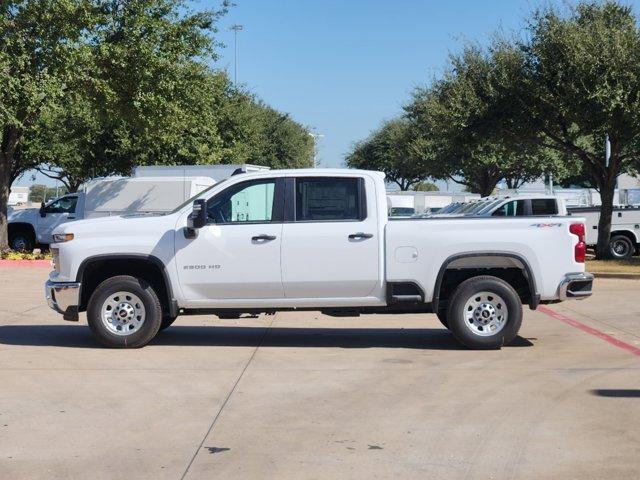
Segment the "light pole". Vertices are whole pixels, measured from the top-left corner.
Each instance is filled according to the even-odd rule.
[[[229,28],[234,31],[234,54],[235,58],[234,63],[234,85],[237,86],[237,81],[238,59],[238,32],[243,30],[243,26],[239,24],[234,24]]]
[[[323,134],[318,134],[310,132],[307,133],[313,138],[314,144],[314,168],[318,168],[318,140],[323,138],[326,136]]]

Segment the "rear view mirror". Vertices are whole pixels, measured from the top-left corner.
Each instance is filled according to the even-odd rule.
[[[42,201],[39,210],[39,212],[40,216],[44,218],[46,216],[45,207],[45,203],[43,202]]]
[[[184,235],[188,238],[194,238],[196,235],[196,230],[200,229],[206,225],[207,221],[206,201],[203,199],[199,199],[194,201],[193,206],[193,210],[189,215],[187,219],[187,228]]]

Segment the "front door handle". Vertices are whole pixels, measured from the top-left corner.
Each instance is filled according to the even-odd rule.
[[[260,234],[262,235],[253,236],[252,239],[253,242],[261,242],[272,241],[276,239],[277,237],[272,235]]]
[[[359,232],[357,233],[351,234],[347,237],[351,240],[364,239],[372,238],[374,234]]]

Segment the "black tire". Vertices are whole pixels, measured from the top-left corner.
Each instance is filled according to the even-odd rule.
[[[165,315],[162,319],[161,324],[159,331],[165,330],[165,329],[169,327],[174,323],[177,318],[178,317],[173,317]]]
[[[9,247],[14,250],[19,251],[25,251],[30,252],[34,249],[35,245],[35,239],[30,231],[25,228],[19,228],[15,229],[11,229],[11,231],[9,234]]]
[[[111,348],[139,348],[145,345],[154,338],[160,328],[162,320],[162,311],[160,302],[156,293],[149,283],[142,279],[138,279],[131,276],[122,275],[113,277],[104,281],[95,289],[88,302],[87,314],[88,324],[97,340],[104,345]],[[103,322],[101,318],[101,309],[110,296],[119,292],[126,292],[137,296],[143,304],[145,314],[143,321],[137,330],[129,334],[114,334]]]
[[[508,344],[517,336],[522,320],[522,304],[517,292],[504,280],[491,276],[477,276],[463,282],[456,288],[449,300],[447,315],[448,327],[458,341],[467,347],[473,349],[498,349]],[[485,303],[480,303],[478,307],[472,310],[473,306],[467,306],[467,302],[482,302],[482,296],[474,297],[476,295],[484,293],[489,295]],[[505,323],[500,326],[495,324],[481,325],[483,321],[499,320],[500,316],[506,316]],[[491,327],[498,328],[495,334],[487,333],[486,329]],[[488,317],[483,317],[485,309]],[[485,328],[485,332],[479,332],[481,328]],[[471,315],[472,319],[467,319],[467,315]],[[494,306],[492,302],[497,302]]]
[[[627,237],[623,235],[616,235],[611,238],[609,246],[610,254],[612,258],[617,259],[629,259],[634,255],[635,251],[635,247],[632,241]]]

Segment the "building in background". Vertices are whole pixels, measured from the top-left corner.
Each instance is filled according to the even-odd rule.
[[[8,201],[8,206],[19,206],[27,203],[28,202],[30,187],[22,186],[14,186],[10,188],[10,193]]]

